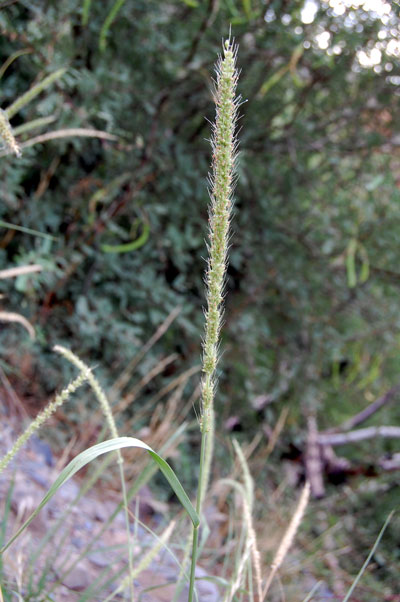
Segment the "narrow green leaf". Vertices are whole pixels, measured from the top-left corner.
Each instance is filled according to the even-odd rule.
[[[366,190],[370,191],[374,191],[384,183],[385,178],[382,174],[378,174],[380,175],[375,176],[372,180],[365,185]]]
[[[179,480],[168,463],[145,443],[136,438],[128,437],[120,437],[114,439],[108,440],[93,446],[84,451],[77,456],[65,467],[51,487],[41,502],[32,514],[16,533],[0,551],[2,554],[28,526],[46,504],[54,495],[63,484],[73,476],[82,468],[97,457],[106,453],[128,447],[140,448],[147,451],[161,470],[171,486],[179,500],[187,512],[195,528],[199,525],[199,518]]]
[[[322,584],[323,583],[322,581],[318,581],[303,601],[304,602],[309,602],[313,599],[313,595],[315,594]]]
[[[301,45],[296,46],[291,56],[289,63],[281,67],[264,82],[260,89],[259,94],[262,97],[266,95],[270,90],[273,87],[280,82],[280,81],[289,71],[291,74],[293,79],[298,86],[302,85],[301,81],[298,77],[296,73],[296,68],[298,63],[304,52],[304,48],[303,44],[299,44]]]
[[[1,227],[18,231],[35,236],[41,237],[50,240],[56,241],[59,240],[55,237],[49,234],[40,232],[39,231],[28,228],[21,226],[16,225],[11,223],[0,220],[0,229]]]
[[[116,0],[115,4],[114,4],[106,18],[100,32],[99,41],[99,50],[104,51],[106,47],[106,41],[108,32],[110,28],[118,13],[124,4],[125,0]]]
[[[353,238],[348,245],[346,255],[346,263],[348,286],[349,288],[353,288],[356,286],[357,280],[355,264],[355,257],[357,246],[357,241]]]
[[[264,82],[260,90],[259,95],[262,97],[266,95],[272,87],[274,87],[285,75],[289,70],[289,65],[284,65]]]
[[[106,253],[126,253],[131,251],[136,250],[143,246],[147,241],[149,237],[150,229],[149,224],[145,222],[143,225],[143,231],[141,235],[135,240],[125,244],[115,245],[111,245],[105,244],[101,245],[101,250]]]
[[[395,511],[392,511],[388,516],[369,554],[363,565],[360,570],[357,576],[342,602],[347,602],[352,598],[350,598],[358,583],[366,569],[374,554],[382,538],[384,533],[392,518]]]
[[[368,280],[370,271],[369,266],[369,260],[368,253],[364,245],[363,245],[359,243],[358,246],[359,252],[359,256],[362,262],[359,278],[359,282],[362,283],[366,282]]]
[[[17,136],[32,130],[33,129],[37,129],[54,122],[57,118],[53,115],[39,118],[24,123],[12,129],[15,136]]]
[[[28,48],[24,48],[26,49],[21,49],[17,51],[10,55],[6,61],[3,64],[0,69],[0,79],[2,78],[5,72],[15,60],[21,56],[32,52],[32,49]]]
[[[247,18],[249,19],[251,18],[252,10],[251,4],[251,0],[242,0],[242,6]]]
[[[126,172],[109,181],[110,183],[103,187],[95,191],[90,198],[88,202],[88,206],[89,214],[88,221],[91,225],[93,223],[95,218],[96,210],[98,203],[102,202],[109,201],[117,194],[123,184],[124,185],[131,177],[131,173]]]
[[[15,484],[15,474],[12,479],[8,488],[5,502],[4,507],[4,514],[2,522],[1,520],[0,533],[0,545],[5,541],[9,513],[11,509],[12,496]],[[0,574],[2,571],[2,560],[0,557]]]
[[[9,107],[5,109],[6,116],[10,119],[24,107],[43,91],[53,83],[62,77],[66,71],[64,67],[51,74],[35,85],[23,94],[12,103]]]
[[[82,25],[85,26],[88,24],[91,5],[91,0],[84,0],[82,10]]]

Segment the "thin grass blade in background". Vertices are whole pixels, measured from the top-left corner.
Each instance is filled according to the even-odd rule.
[[[122,244],[116,245],[104,244],[100,247],[103,252],[108,253],[125,253],[133,251],[138,249],[142,247],[147,241],[149,237],[150,231],[150,227],[148,222],[144,221],[143,224],[143,230],[141,234],[137,238],[130,242]]]
[[[251,476],[249,468],[244,454],[239,444],[236,440],[233,440],[234,449],[239,459],[242,468],[244,484],[246,494],[247,502],[243,504],[244,516],[247,528],[247,535],[250,548],[252,561],[254,569],[257,592],[259,602],[262,602],[262,586],[261,565],[260,554],[258,549],[256,533],[253,522],[254,492],[254,482]]]
[[[82,25],[85,26],[88,24],[89,20],[91,4],[91,0],[84,0],[82,10]]]
[[[38,118],[24,123],[14,128],[13,129],[14,135],[17,136],[28,132],[34,129],[40,128],[50,124],[57,120],[55,115],[49,115],[49,116]]]
[[[35,339],[35,332],[33,327],[25,317],[19,314],[12,312],[0,311],[0,322],[18,323],[22,325],[28,332],[31,339]]]
[[[309,602],[311,601],[313,596],[318,590],[319,589],[323,582],[322,581],[318,581],[306,597],[302,602]]]
[[[66,72],[66,68],[61,68],[46,77],[23,94],[18,98],[7,108],[5,110],[6,116],[10,119],[37,96],[43,91],[47,88],[53,83],[61,78]]]
[[[112,7],[105,20],[100,32],[99,43],[99,50],[104,51],[106,47],[107,35],[111,26],[117,15],[120,10],[125,2],[125,0],[116,0],[115,4]]]
[[[24,142],[20,146],[21,149],[27,148],[39,144],[56,139],[72,137],[92,137],[112,141],[117,141],[118,137],[107,132],[90,128],[66,128],[68,129],[57,130],[45,133],[46,134],[39,135]],[[4,150],[0,152],[0,157],[10,154],[11,150]]]
[[[353,592],[357,586],[368,565],[377,549],[382,538],[394,514],[394,509],[388,516],[370,552],[348,592],[342,602],[347,602],[351,600],[351,596]]]
[[[55,494],[60,487],[83,467],[102,454],[128,447],[140,448],[147,451],[161,470],[173,489],[176,495],[188,514],[195,528],[199,526],[199,518],[186,493],[178,479],[169,464],[155,452],[146,444],[138,439],[130,437],[119,437],[121,438],[112,439],[93,446],[81,453],[70,462],[62,471],[41,502],[32,514],[16,533],[0,551],[0,554],[4,552],[28,526],[40,511]]]
[[[55,236],[32,229],[17,225],[7,222],[0,220],[0,227],[18,231],[35,236],[41,237],[46,239],[55,241],[58,240]],[[2,154],[0,151],[0,157]]]
[[[1,79],[6,71],[17,58],[26,54],[32,53],[32,49],[30,48],[26,48],[24,49],[17,50],[17,51],[10,55],[0,68],[0,79]],[[0,5],[0,9],[2,8]]]
[[[263,591],[262,599],[265,599],[272,582],[278,570],[282,564],[295,537],[299,527],[308,503],[310,495],[310,483],[307,481],[300,496],[298,504],[287,529],[284,535],[280,545],[275,555],[268,578]]]
[[[127,586],[129,581],[137,578],[141,572],[147,569],[151,563],[157,556],[161,549],[166,546],[174,529],[176,526],[176,521],[171,521],[160,537],[157,537],[155,545],[145,554],[143,554],[133,572],[125,578],[121,584],[103,601],[105,602],[109,602]]]

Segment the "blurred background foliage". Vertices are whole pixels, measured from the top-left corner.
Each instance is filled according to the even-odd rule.
[[[118,2],[11,0],[0,4],[0,55],[3,109],[35,83],[62,67],[65,74],[11,119],[14,128],[38,118],[50,118],[49,123],[18,137],[21,142],[44,132],[70,128],[94,128],[118,136],[117,141],[72,136],[26,147],[21,159],[3,155],[0,161],[0,265],[6,267],[38,262],[43,272],[0,282],[3,307],[23,314],[36,327],[37,339],[31,344],[19,325],[0,326],[1,367],[23,397],[36,407],[65,382],[69,371],[50,351],[55,342],[69,346],[93,366],[109,390],[135,355],[174,309],[181,308],[176,318],[138,366],[130,382],[144,377],[166,357],[165,367],[143,387],[133,406],[135,412],[182,371],[199,364],[204,302],[203,283],[208,197],[206,179],[210,164],[209,121],[213,119],[212,85],[213,65],[230,25],[239,47],[241,110],[240,153],[227,292],[218,403],[220,422],[250,437],[262,427],[267,434],[285,406],[290,408],[282,441],[301,447],[305,434],[305,415],[313,412],[321,429],[337,426],[399,382],[400,352],[399,272],[400,122],[400,7],[397,1],[304,0],[141,0]],[[384,439],[348,448],[348,455],[367,463],[396,449],[396,442]],[[395,402],[373,417],[372,424],[399,424],[399,404]],[[4,226],[4,222],[53,236],[30,235]],[[74,407],[68,420],[79,424],[86,410]],[[139,240],[132,250],[111,248]],[[198,382],[191,379],[186,391],[189,396]]]
[[[241,95],[247,102],[241,106],[240,158],[227,293],[220,399],[223,417],[235,414],[246,432],[261,420],[256,398],[267,395],[262,412],[268,421],[285,402],[300,410],[291,414],[297,430],[305,404],[321,409],[323,427],[333,426],[397,382],[400,321],[398,307],[399,160],[398,156],[399,10],[397,3],[376,2],[375,12],[365,3],[330,2],[151,2],[124,2],[104,38],[104,23],[113,3],[11,1],[0,13],[2,65],[12,56],[15,60],[1,72],[4,108],[33,84],[63,66],[67,73],[11,119],[14,128],[37,118],[51,117],[53,121],[33,134],[68,128],[96,128],[119,136],[117,142],[71,137],[26,148],[22,159],[1,158],[1,220],[54,236],[45,238],[1,227],[0,257],[3,267],[35,262],[44,266],[41,274],[0,283],[8,309],[22,312],[35,326],[39,338],[30,349],[18,328],[2,327],[0,341],[5,368],[18,370],[20,354],[30,354],[39,400],[49,394],[64,380],[48,349],[57,341],[71,346],[90,362],[99,362],[104,380],[111,385],[120,371],[172,310],[180,305],[182,311],[143,368],[144,372],[164,354],[176,351],[178,358],[163,377],[199,361],[207,210],[206,179],[210,161],[208,120],[213,120],[212,81],[214,59],[230,23],[240,48]],[[125,244],[140,237],[138,248],[125,252],[111,252],[107,246]],[[32,386],[30,373],[26,383],[27,392]]]

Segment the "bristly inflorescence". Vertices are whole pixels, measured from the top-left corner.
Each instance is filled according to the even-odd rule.
[[[15,138],[6,112],[0,109],[0,139],[3,143],[7,151],[14,153],[17,157],[21,157],[21,151],[19,146]]]
[[[203,376],[201,386],[201,400],[202,404],[200,426],[202,435],[201,441],[199,475],[196,511],[201,516],[203,502],[208,486],[213,451],[214,435],[214,397],[218,356],[219,333],[221,325],[224,281],[226,272],[230,221],[236,150],[235,130],[239,100],[236,96],[236,88],[238,77],[236,66],[237,49],[230,37],[223,45],[223,54],[217,63],[214,99],[216,106],[216,118],[213,126],[211,143],[213,153],[212,170],[209,177],[211,201],[209,219],[209,242],[208,247],[209,257],[205,281],[207,299],[205,333],[203,344]],[[188,602],[193,602],[194,593],[199,531],[198,527],[193,528],[192,554]]]
[[[16,441],[11,449],[0,461],[0,473],[3,471],[20,449],[28,440],[34,432],[38,430],[63,403],[68,400],[73,393],[88,380],[90,370],[85,367],[85,370],[81,371],[77,378],[73,381],[56,396],[54,400],[49,403],[36,417]]]
[[[213,126],[212,139],[213,162],[210,177],[210,191],[211,201],[209,225],[209,259],[206,277],[207,301],[205,335],[203,347],[202,418],[202,428],[206,431],[212,428],[212,420],[216,366],[218,358],[218,344],[222,313],[223,291],[227,259],[229,226],[231,211],[236,149],[235,130],[239,100],[236,96],[236,89],[238,74],[236,67],[237,48],[229,38],[223,45],[223,53],[218,62],[216,70],[217,79],[215,89],[216,119]]]

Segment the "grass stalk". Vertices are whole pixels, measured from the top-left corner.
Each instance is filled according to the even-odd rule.
[[[7,58],[0,68],[0,79],[2,78],[7,70],[12,64],[13,62],[21,56],[32,53],[32,49],[30,48],[23,48],[25,49],[20,49],[16,51]]]
[[[117,0],[114,4],[108,14],[101,29],[99,39],[99,49],[103,52],[106,48],[107,39],[107,35],[114,21],[126,0]]]
[[[84,0],[82,10],[82,26],[86,26],[88,24],[89,20],[91,4],[91,0]]]
[[[98,381],[82,360],[69,350],[59,345],[54,347],[54,350],[62,355],[82,372],[86,371],[88,375],[88,382],[92,389],[101,407],[109,427],[113,439],[119,436],[109,402]],[[128,560],[130,577],[130,594],[132,602],[134,600],[133,577],[133,546],[130,531],[128,499],[123,467],[123,459],[120,451],[118,448],[117,453],[124,506],[124,510],[127,534],[128,542]]]
[[[349,602],[353,593],[356,588],[368,565],[373,557],[388,526],[394,514],[394,511],[391,511],[387,518],[378,535],[375,542],[357,576],[352,584],[343,601],[344,602]]]
[[[13,127],[13,131],[15,136],[19,136],[28,132],[34,129],[38,129],[42,127],[50,124],[57,120],[54,114],[49,116],[41,117],[24,123],[14,128]]]
[[[214,399],[216,384],[216,370],[218,359],[218,349],[222,315],[223,290],[227,264],[229,222],[231,214],[233,182],[236,152],[235,127],[239,100],[235,97],[238,74],[236,68],[236,59],[237,49],[230,38],[224,42],[223,54],[216,67],[217,78],[215,91],[216,119],[213,127],[211,144],[213,153],[212,171],[209,178],[211,202],[209,220],[209,257],[206,278],[207,302],[205,332],[203,347],[203,375],[201,389],[201,442],[200,463],[196,510],[200,516],[208,486],[214,439]],[[189,591],[189,602],[193,600],[196,560],[198,544],[198,528],[193,529],[192,555]]]
[[[0,221],[0,228],[5,228],[25,233],[34,236],[40,237],[49,240],[58,241],[57,237],[53,236],[49,234],[40,232],[36,230],[17,225],[1,220]],[[1,278],[6,277],[10,276],[6,276],[0,275]],[[0,154],[1,156],[1,151]]]

